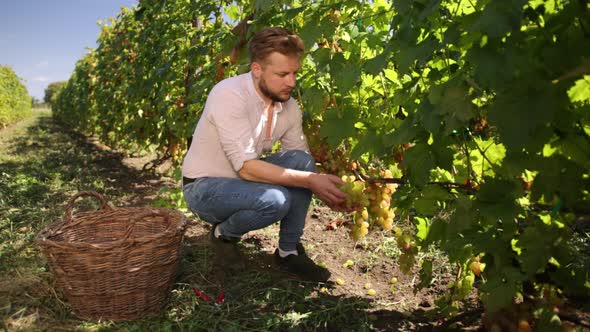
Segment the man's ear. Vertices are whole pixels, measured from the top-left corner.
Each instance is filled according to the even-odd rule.
[[[254,77],[258,79],[261,75],[262,70],[262,66],[257,62],[252,62],[251,66],[251,70],[254,76]]]

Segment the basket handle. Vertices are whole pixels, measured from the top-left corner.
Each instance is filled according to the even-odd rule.
[[[144,219],[142,218],[150,217],[163,216],[167,222],[167,226],[164,232],[169,232],[172,225],[170,221],[170,219],[169,215],[157,210],[148,210],[148,211],[141,213],[137,218],[133,218],[129,224],[128,223],[126,231],[121,239],[122,242],[129,242],[127,241],[134,229],[136,221],[139,219]]]
[[[97,192],[93,191],[83,191],[78,193],[71,197],[66,206],[66,222],[72,222],[73,218],[73,214],[72,214],[74,202],[79,198],[83,196],[91,196],[99,200],[102,206],[102,210],[113,210],[113,208],[109,206],[103,196]]]

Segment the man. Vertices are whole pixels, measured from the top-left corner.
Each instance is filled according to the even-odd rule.
[[[342,182],[338,176],[316,173],[313,159],[308,152],[308,146],[302,130],[302,114],[297,103],[291,96],[304,51],[303,42],[298,36],[282,28],[268,28],[254,35],[249,46],[251,61],[251,72],[220,81],[210,92],[182,167],[184,196],[188,206],[197,216],[213,225],[210,237],[215,246],[225,255],[224,261],[231,266],[240,262],[232,257],[231,248],[247,232],[266,227],[280,220],[279,245],[274,255],[280,268],[310,280],[327,280],[330,274],[327,270],[315,264],[306,254],[300,242],[312,193],[337,211],[347,196],[337,188]],[[276,141],[280,141],[283,152],[268,155]]]

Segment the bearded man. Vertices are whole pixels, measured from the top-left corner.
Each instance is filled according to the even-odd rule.
[[[203,112],[194,132],[193,139],[182,166],[184,197],[190,210],[201,219],[213,225],[210,236],[218,257],[229,269],[242,266],[236,244],[245,233],[280,222],[278,247],[274,254],[276,262],[281,269],[298,275],[307,280],[324,281],[330,277],[329,271],[315,264],[307,255],[300,241],[303,234],[307,213],[313,193],[334,210],[341,210],[346,197],[338,188],[343,182],[335,175],[317,173],[302,128],[302,113],[296,101],[291,97],[304,53],[304,46],[300,37],[283,28],[267,28],[254,35],[249,46],[251,63],[250,72],[223,80],[214,86],[208,96]],[[282,149],[280,153],[271,153],[273,147],[278,140]]]

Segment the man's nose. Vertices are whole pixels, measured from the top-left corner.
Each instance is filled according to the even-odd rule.
[[[286,78],[286,85],[291,88],[295,87],[296,83],[296,77],[293,73],[293,75],[287,75]]]

